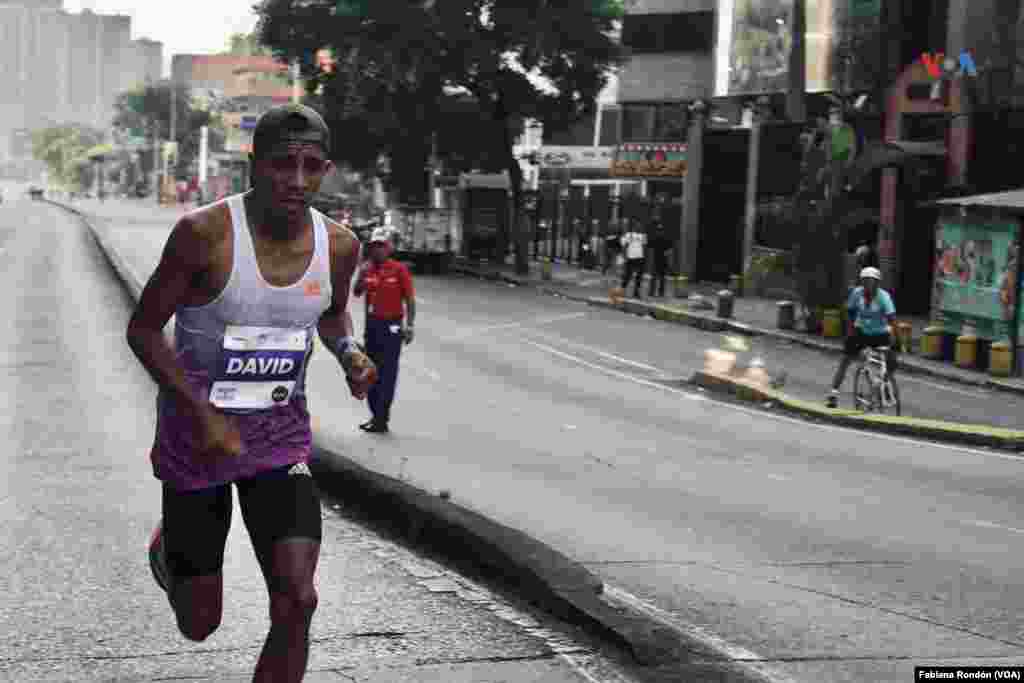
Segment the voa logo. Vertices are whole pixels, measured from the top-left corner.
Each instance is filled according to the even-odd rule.
[[[978,76],[976,62],[970,50],[963,50],[958,60],[941,52],[935,53],[924,53],[919,57],[919,62],[924,65],[929,76],[934,79],[940,79],[944,74],[974,77]]]

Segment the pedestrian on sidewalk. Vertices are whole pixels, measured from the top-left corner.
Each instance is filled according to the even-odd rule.
[[[645,249],[647,241],[647,236],[636,229],[635,222],[631,222],[630,231],[622,236],[621,243],[625,253],[625,267],[621,286],[623,290],[627,290],[631,279],[635,278],[634,297],[639,299],[645,267]]]
[[[839,391],[849,366],[865,348],[888,347],[886,362],[888,379],[895,374],[897,357],[892,341],[892,334],[896,311],[889,292],[881,288],[881,272],[875,267],[866,267],[861,272],[861,285],[851,292],[847,305],[849,324],[848,334],[844,344],[844,352],[833,381],[832,389],[826,401],[827,407],[834,408],[838,406]]]
[[[369,390],[368,403],[372,416],[371,420],[360,425],[363,430],[372,433],[388,433],[390,414],[396,388],[401,348],[413,341],[416,311],[414,286],[410,272],[406,265],[390,257],[393,251],[390,229],[378,228],[372,233],[368,248],[368,260],[359,273],[354,290],[356,298],[365,294],[365,344],[367,352],[378,369],[378,382]]]
[[[665,297],[666,280],[670,256],[674,246],[674,241],[662,222],[660,215],[656,215],[649,226],[648,233],[652,255],[652,274],[649,287],[649,297]]]
[[[129,346],[159,386],[155,440],[150,455],[155,476],[162,481],[162,518],[150,541],[149,562],[156,582],[166,593],[181,633],[191,641],[204,641],[218,629],[222,619],[224,549],[231,525],[233,488],[237,488],[243,516],[269,593],[270,628],[255,667],[254,682],[299,683],[305,674],[309,652],[309,631],[318,600],[314,582],[322,537],[321,501],[308,466],[312,445],[311,423],[304,383],[316,333],[339,361],[354,397],[362,400],[374,379],[372,363],[354,341],[348,306],[349,285],[358,263],[359,245],[354,235],[309,206],[329,170],[330,131],[316,110],[296,104],[273,108],[261,117],[254,131],[250,191],[186,215],[176,223],[155,272],[146,285],[126,331]],[[163,330],[172,315],[176,318],[173,347],[169,346]]]
[[[598,266],[600,252],[602,245],[602,241],[595,227],[595,231],[591,235],[589,242],[588,262],[586,266],[587,270],[596,270]]]
[[[621,227],[616,228],[609,224],[606,229],[606,233],[604,239],[604,258],[602,270],[602,274],[606,275],[609,269],[616,265],[616,261],[621,250],[621,240],[624,234]]]
[[[865,268],[873,267],[879,268],[879,260],[876,253],[869,242],[865,241],[855,252],[855,258],[857,273],[861,272]]]

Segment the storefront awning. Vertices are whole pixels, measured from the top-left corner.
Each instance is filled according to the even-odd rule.
[[[938,200],[928,203],[934,206],[960,206],[964,207],[975,206],[995,207],[1016,210],[1024,211],[1024,188],[996,193],[975,195]]]
[[[477,188],[498,189],[510,190],[511,186],[507,171],[499,174],[465,173],[460,175],[459,180],[459,185],[461,189]]]

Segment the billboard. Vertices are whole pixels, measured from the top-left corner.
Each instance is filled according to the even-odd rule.
[[[788,91],[788,64],[793,45],[792,26],[793,0],[719,0],[719,32],[716,50],[715,96],[749,95]],[[870,31],[871,24],[877,23],[882,4],[876,0],[805,0],[806,91],[821,92],[833,89],[832,82],[839,69],[835,55],[842,41],[853,40],[854,32]]]
[[[685,176],[687,165],[686,153],[688,145],[679,143],[626,143],[619,147],[609,173],[613,177],[672,177],[679,178]]]
[[[1018,223],[1012,220],[990,221],[967,218],[941,218],[936,227],[932,308],[935,317],[947,333],[960,334],[966,325],[974,326],[978,337],[992,341],[1009,340],[1018,302],[1017,279]]]
[[[607,169],[614,158],[615,154],[614,148],[610,146],[589,147],[585,146],[559,146],[547,145],[540,148],[537,155],[538,163],[544,168],[590,169]]]

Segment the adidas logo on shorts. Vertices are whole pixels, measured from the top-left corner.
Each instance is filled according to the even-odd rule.
[[[288,472],[290,476],[298,475],[311,476],[311,473],[306,463],[297,463],[292,466]]]

